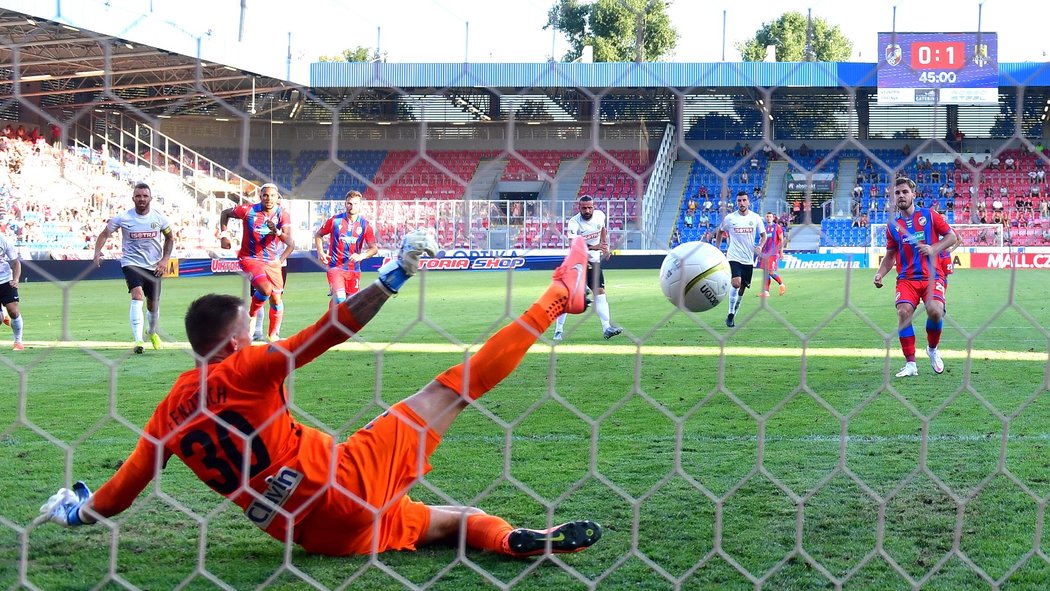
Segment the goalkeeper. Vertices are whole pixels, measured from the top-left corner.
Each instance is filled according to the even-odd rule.
[[[336,443],[329,434],[298,423],[288,409],[283,383],[288,374],[359,331],[417,270],[420,254],[434,255],[437,244],[422,230],[406,235],[398,257],[379,270],[379,279],[294,336],[267,347],[252,347],[242,300],[229,295],[205,295],[191,304],[186,316],[187,333],[199,366],[182,374],[148,422],[133,454],[93,496],[83,482],[57,492],[41,508],[43,518],[67,526],[79,526],[122,513],[158,474],[172,454],[177,456],[207,485],[241,507],[249,520],[278,540],[291,540],[309,552],[333,555],[367,554],[392,550],[412,550],[432,543],[455,543],[463,531],[468,546],[516,557],[577,551],[592,545],[602,535],[599,525],[590,521],[573,521],[546,530],[516,529],[504,520],[469,506],[430,506],[412,500],[406,493],[431,467],[428,460],[458,413],[513,372],[533,343],[562,312],[580,313],[585,310],[587,251],[582,238],[576,239],[548,289],[523,315],[492,336],[469,361],[446,370],[417,393],[396,404],[346,440]]]

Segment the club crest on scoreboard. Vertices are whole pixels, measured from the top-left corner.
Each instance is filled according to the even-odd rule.
[[[973,63],[979,67],[983,67],[989,64],[990,60],[988,54],[988,45],[983,43],[975,44],[975,51],[973,61]]]
[[[896,66],[900,64],[902,59],[902,49],[900,45],[892,42],[885,47],[885,59],[887,64],[891,66]]]

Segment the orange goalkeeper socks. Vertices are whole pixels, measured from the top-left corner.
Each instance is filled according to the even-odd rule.
[[[486,514],[468,515],[466,522],[466,542],[469,547],[482,550],[497,552],[505,554],[509,553],[506,547],[506,540],[514,528],[505,520],[496,516]]]
[[[494,334],[467,362],[448,369],[435,379],[457,392],[475,400],[493,388],[517,367],[530,347],[538,338],[557,318],[564,308],[564,303],[567,298],[565,286],[555,283],[518,318]]]

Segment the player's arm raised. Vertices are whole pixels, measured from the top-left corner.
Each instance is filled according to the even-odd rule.
[[[601,230],[598,248],[601,251],[603,260],[608,260],[611,256],[611,252],[609,246],[609,240],[607,227],[603,227]]]
[[[933,229],[937,235],[941,236],[940,240],[931,245],[920,243],[917,249],[925,256],[935,256],[941,252],[947,250],[951,250],[956,243],[957,239],[957,235],[944,218],[938,214],[934,212]]]
[[[374,256],[378,253],[378,248],[376,242],[372,225],[370,223],[365,231],[364,240],[365,248],[362,252],[352,255],[351,259],[357,262],[365,260]]]
[[[220,232],[219,236],[220,240],[220,248],[225,249],[231,249],[230,235],[227,229],[228,222],[231,217],[235,217],[235,208],[227,208],[220,213],[219,226]]]

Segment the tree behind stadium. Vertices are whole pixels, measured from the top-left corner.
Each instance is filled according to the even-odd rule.
[[[358,46],[353,49],[345,49],[338,55],[331,56],[327,55],[321,55],[318,59],[319,62],[366,62],[371,61],[377,57],[368,47]]]
[[[667,11],[667,3],[662,0],[599,0],[588,5],[575,0],[559,0],[549,9],[547,25],[543,29],[551,28],[564,34],[570,46],[563,58],[567,63],[578,59],[587,45],[593,46],[593,61],[598,62],[654,62],[668,57],[675,47],[679,36],[677,30],[672,26]]]
[[[762,25],[753,38],[734,44],[740,52],[742,61],[764,61],[767,46],[773,45],[776,51],[776,61],[781,62],[825,61],[830,62],[848,61],[852,55],[853,43],[844,36],[839,26],[832,26],[824,19],[816,17],[810,18],[799,12],[794,11],[785,13],[776,20]]]

